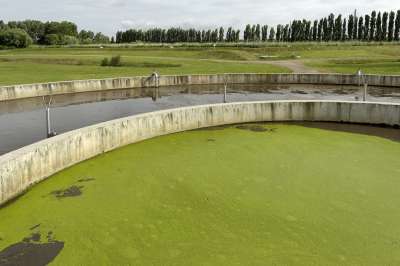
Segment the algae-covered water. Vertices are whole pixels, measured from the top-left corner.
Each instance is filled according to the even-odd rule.
[[[54,265],[399,265],[400,259],[400,143],[383,137],[320,129],[291,124],[259,124],[215,128],[181,133],[160,137],[125,147],[72,167],[39,184],[17,200],[0,209],[0,265],[20,263],[35,265],[50,263]]]

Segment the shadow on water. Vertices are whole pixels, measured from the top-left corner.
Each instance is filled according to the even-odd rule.
[[[332,122],[288,122],[287,124],[297,125],[311,128],[315,128],[327,130],[346,132],[351,133],[362,134],[371,136],[375,136],[388,139],[393,141],[400,142],[400,129],[392,127],[371,125],[359,124],[340,123]]]

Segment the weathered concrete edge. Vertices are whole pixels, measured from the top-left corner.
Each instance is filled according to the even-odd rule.
[[[263,121],[337,121],[344,122],[395,125],[400,126],[400,104],[386,103],[341,102],[329,101],[269,101],[267,102],[251,102],[220,104],[188,107],[153,112],[114,120],[79,129],[48,139],[41,141],[4,155],[0,157],[0,205],[14,198],[36,183],[70,166],[108,151],[133,143],[158,136],[182,131],[227,124]]]
[[[359,79],[356,75],[344,74],[285,74],[225,74],[203,75],[191,75],[161,76],[159,82],[159,86],[173,86],[192,85],[232,83],[239,84],[251,83],[258,84],[262,83],[283,84],[312,84],[345,85],[358,85]],[[20,85],[6,86],[0,87],[0,101],[12,100],[24,98],[37,97],[52,95],[84,92],[136,88],[151,87],[155,85],[155,81],[149,77],[139,76],[135,77],[127,77],[103,79],[80,80]],[[368,84],[372,86],[400,87],[400,76],[367,75],[366,78]]]

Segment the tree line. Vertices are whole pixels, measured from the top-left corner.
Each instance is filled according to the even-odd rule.
[[[158,28],[146,29],[132,29],[117,32],[115,37],[110,38],[100,32],[96,33],[85,30],[78,31],[77,25],[69,21],[55,22],[43,22],[35,20],[13,21],[6,23],[0,20],[0,47],[28,47],[31,43],[42,45],[100,44],[112,42],[121,43],[141,42],[166,43],[188,42],[205,43],[230,42],[234,43],[242,41],[249,42],[293,42],[312,41],[319,42],[342,41],[387,42],[400,41],[400,10],[396,11],[382,12],[373,11],[363,16],[352,14],[346,17],[332,14],[318,20],[294,20],[287,24],[274,26],[255,24],[257,25],[246,25],[242,34],[240,30],[232,27],[226,28],[222,27],[205,30],[179,28],[175,27],[167,29]]]
[[[290,23],[283,25],[280,24],[275,27],[271,27],[267,25],[246,25],[242,35],[240,30],[234,29],[230,27],[226,30],[222,27],[215,29],[203,30],[175,28],[164,29],[156,28],[146,30],[140,29],[131,29],[124,31],[117,31],[115,39],[116,43],[144,42],[163,43],[188,42],[210,43],[221,42],[237,42],[241,41],[250,42],[265,42],[269,41],[280,42],[298,42],[311,41],[320,42],[341,41],[388,42],[399,41],[400,37],[400,10],[396,11],[382,12],[371,11],[373,12],[364,16],[358,16],[354,14],[345,17],[340,14],[338,15],[330,14],[329,16],[313,21],[305,19],[299,20],[294,20]]]
[[[0,19],[0,46],[13,47],[27,47],[32,43],[40,45],[58,45],[81,44],[104,43],[110,42],[109,37],[101,33],[102,32],[95,33],[91,31],[82,30],[78,32],[77,25],[69,21],[55,22],[51,21],[43,22],[35,20],[12,21],[5,23]]]
[[[190,42],[223,42],[221,41],[230,42],[239,42],[240,31],[229,27],[225,33],[225,28],[221,27],[213,30],[197,30],[193,28],[189,29],[175,28],[163,29],[159,28],[155,28],[147,30],[137,29],[132,29],[125,31],[117,31],[115,39],[117,43],[144,42],[163,43]]]

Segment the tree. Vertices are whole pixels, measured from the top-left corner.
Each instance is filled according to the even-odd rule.
[[[250,24],[247,24],[244,32],[244,41],[248,42],[249,40],[250,42],[251,36],[251,28]]]
[[[399,41],[400,25],[400,10],[398,10],[397,13],[395,22],[394,39],[395,41]]]
[[[362,41],[364,36],[364,26],[363,17],[360,17],[358,21],[358,27],[357,40]]]
[[[257,40],[256,39],[256,25],[253,25],[251,28],[250,40],[253,41]]]
[[[388,41],[391,42],[393,41],[394,37],[394,26],[395,16],[395,12],[393,11],[391,11],[389,16],[388,33]]]
[[[261,29],[260,24],[258,24],[256,25],[255,34],[255,39],[253,40],[257,41],[260,41],[261,39]]]
[[[329,41],[333,40],[334,28],[335,21],[334,23],[335,18],[334,14],[330,14],[328,18],[328,26],[327,37],[327,41]]]
[[[48,45],[57,45],[61,44],[61,42],[60,35],[54,34],[46,34],[42,40],[41,39],[41,44]]]
[[[216,42],[218,42],[218,29],[214,29],[216,30],[212,31],[211,36],[211,41],[215,43]]]
[[[287,36],[291,35],[289,33],[289,26],[287,23],[283,28],[282,37],[282,41],[287,42],[289,41],[289,37]]]
[[[31,38],[27,33],[27,32],[21,29],[13,28],[15,29],[8,29],[1,31],[0,32],[0,46],[12,47],[17,48],[24,48],[29,47],[32,43],[33,42]]]
[[[377,17],[376,24],[376,30],[375,41],[382,41],[382,21],[381,12],[379,12]]]
[[[376,11],[373,11],[371,14],[370,24],[369,35],[369,40],[373,41],[376,33],[376,31],[375,33],[376,29]]]
[[[355,16],[351,15],[349,17],[348,24],[348,28],[347,26],[348,31],[348,35],[350,40],[354,39],[353,38],[354,22],[354,17]]]
[[[333,39],[336,41],[340,41],[342,38],[342,15],[340,15],[335,19],[333,35]]]
[[[110,42],[110,41],[109,37],[105,35],[100,32],[99,32],[94,36],[93,41],[93,43],[100,44],[105,44]]]
[[[386,41],[389,39],[387,38],[388,32],[388,12],[384,12],[382,16],[382,38],[381,36],[382,41]]]
[[[239,42],[240,38],[240,30],[237,30],[235,36],[235,42]]]
[[[224,33],[224,28],[222,27],[220,27],[219,32],[219,39],[218,37],[219,42],[223,42],[225,38]]]
[[[267,41],[268,35],[268,25],[263,25],[265,26],[262,26],[261,32],[262,38],[261,38],[263,42]]]
[[[312,30],[312,41],[317,41],[318,31],[318,20],[314,20]]]
[[[312,38],[311,26],[311,22],[309,21],[303,20],[303,27],[304,35],[303,40],[308,41],[310,41]]]
[[[364,41],[369,41],[370,31],[370,17],[369,15],[365,15],[364,28]]]
[[[26,20],[20,23],[24,24],[24,26],[26,30],[26,31],[30,36],[32,39],[34,43],[38,43],[40,39],[44,36],[45,30],[45,25],[41,21],[33,20]]]
[[[347,31],[346,27],[347,23],[346,18],[345,18],[342,25],[342,34],[341,39],[342,41],[346,41],[347,40],[346,29]]]
[[[325,41],[329,41],[328,25],[328,21],[327,18],[324,18],[323,20],[322,35],[323,33],[322,40]]]
[[[353,34],[352,38],[355,40],[357,40],[358,30],[358,23],[359,19],[356,15],[353,20],[354,27],[353,30]]]
[[[317,40],[320,41],[322,41],[323,25],[323,21],[325,20],[321,19],[320,20],[318,24]]]
[[[274,41],[275,37],[275,31],[274,27],[271,27],[271,29],[269,35],[269,41],[272,41],[270,42]]]
[[[279,24],[277,26],[276,36],[276,40],[277,42],[281,42],[283,38],[283,26]]]
[[[78,35],[78,39],[79,39],[81,43],[88,44],[92,43],[95,36],[94,32],[91,31],[81,30]],[[126,37],[127,34],[125,32],[125,36],[121,36],[124,34],[120,33],[117,33],[117,39],[119,39],[121,43],[122,42],[125,41],[121,39],[124,37]],[[126,42],[126,39],[125,40]]]
[[[8,29],[8,27],[4,22],[3,20],[0,20],[0,31],[3,30]]]
[[[55,22],[51,21],[53,22],[46,22],[44,26],[45,28],[45,34],[53,34],[64,35],[77,36],[77,27],[74,23],[66,21],[59,22]]]
[[[74,37],[76,36],[62,35],[58,35],[59,37],[59,44],[62,45],[71,45],[78,44],[79,42],[78,38]]]
[[[351,15],[346,18],[339,14],[337,15],[331,13],[328,17],[322,18],[319,20],[311,21],[304,19],[298,20],[294,20],[290,23],[285,25],[278,25],[272,29],[273,40],[280,41],[296,42],[307,41],[344,41],[349,40],[372,41],[382,41],[399,39],[400,27],[400,10],[396,16],[396,12],[378,12],[374,11],[369,15],[358,17],[355,15]],[[145,30],[139,29],[131,29],[124,32],[117,32],[115,39],[116,43],[127,42],[167,42],[171,43],[176,42],[236,42],[240,41],[240,31],[229,27],[226,32],[222,26],[217,29],[207,30],[172,28],[167,29],[153,28]],[[244,41],[248,42],[261,41],[267,41],[271,39],[271,31],[267,25],[253,24],[247,24],[244,31],[243,36]],[[81,42],[93,42],[94,38],[92,32],[81,31],[78,35]],[[53,32],[59,25],[51,23],[46,26],[46,33]],[[8,27],[27,27],[27,25],[21,25],[17,22],[7,24]]]

